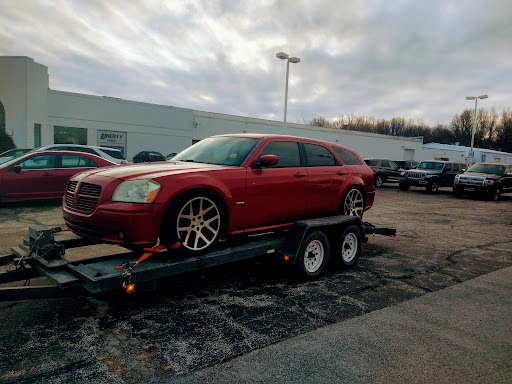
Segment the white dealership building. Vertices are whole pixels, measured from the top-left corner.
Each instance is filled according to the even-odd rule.
[[[393,159],[418,160],[434,159],[468,160],[469,149],[455,148],[443,148],[423,146],[422,138],[409,138],[316,127],[308,125],[289,123],[284,127],[282,122],[208,112],[170,106],[152,104],[102,96],[97,96],[53,90],[49,88],[48,68],[27,57],[1,56],[0,61],[0,128],[10,134],[18,148],[31,148],[56,143],[69,143],[108,146],[122,149],[128,160],[142,150],[154,150],[166,155],[173,152],[177,152],[206,137],[217,134],[253,132],[262,133],[285,134],[319,139],[341,144],[354,149],[364,157],[380,157]],[[512,163],[512,154],[493,151],[492,156],[485,156],[487,161],[499,161]],[[476,160],[481,158],[482,154],[476,150]]]

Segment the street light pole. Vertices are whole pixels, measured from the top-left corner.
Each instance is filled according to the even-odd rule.
[[[473,122],[473,126],[471,138],[471,164],[473,164],[474,155],[473,151],[474,143],[474,137],[476,129],[477,106],[477,104],[478,99],[484,99],[488,98],[488,95],[481,95],[477,97],[471,96],[466,97],[467,100],[475,100],[474,117]]]
[[[284,127],[286,128],[287,105],[288,88],[289,68],[289,63],[299,63],[301,58],[295,57],[290,58],[289,55],[283,52],[280,52],[276,54],[277,59],[278,58],[287,61],[286,76],[285,97],[284,118]]]

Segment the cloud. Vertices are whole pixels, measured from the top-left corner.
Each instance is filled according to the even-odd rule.
[[[347,113],[384,118],[396,116],[446,123],[465,108],[471,108],[464,98],[468,95],[487,93],[489,97],[482,106],[494,107],[499,111],[510,106],[511,94],[506,80],[512,78],[512,26],[512,4],[507,0],[471,1],[363,1],[341,2],[333,0],[309,1],[165,1],[73,1],[55,0],[51,2],[6,0],[0,15],[0,55],[23,55],[49,67],[51,88],[224,113],[281,120],[284,108],[285,62],[274,57],[276,52],[282,51],[301,58],[300,64],[290,64],[288,121],[301,121],[304,117],[323,116],[329,119]]]

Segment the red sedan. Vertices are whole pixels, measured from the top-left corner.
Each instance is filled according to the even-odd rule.
[[[47,151],[45,152],[30,152],[6,162],[0,165],[0,202],[14,202],[26,200],[60,198],[64,195],[69,178],[78,172],[117,164],[92,154],[66,151]]]
[[[130,247],[154,245],[158,240],[184,254],[197,254],[205,252],[220,238],[233,234],[269,230],[290,225],[297,220],[339,214],[359,215],[372,206],[375,192],[373,172],[356,152],[345,147],[327,142],[298,137],[256,134],[236,134],[210,137],[199,142],[174,157],[171,161],[148,164],[141,164],[84,172],[71,178],[63,204],[64,219],[72,231],[83,236]]]

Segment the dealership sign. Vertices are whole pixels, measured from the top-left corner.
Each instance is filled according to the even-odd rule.
[[[126,142],[127,132],[107,131],[98,130],[98,145],[101,146],[113,148],[121,150],[124,156],[126,156]]]

